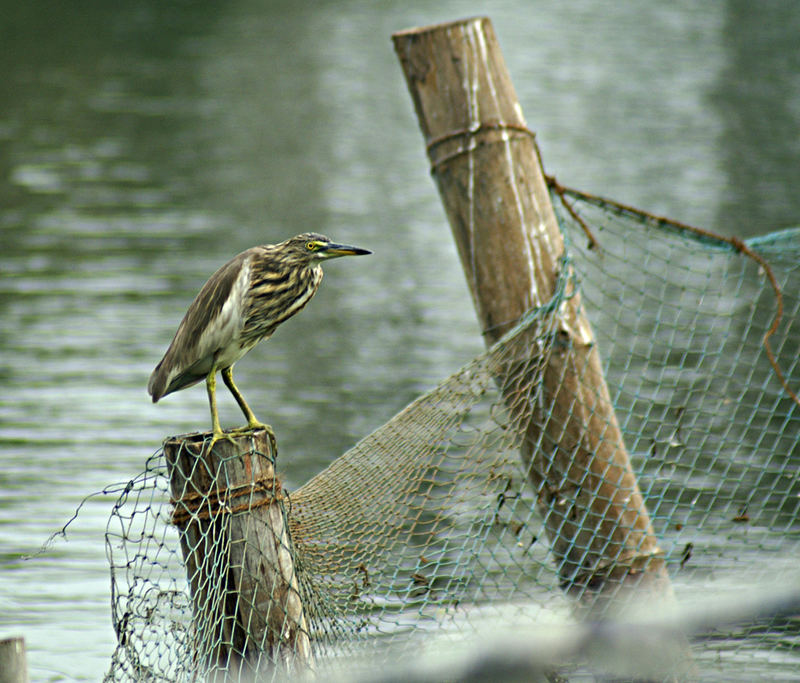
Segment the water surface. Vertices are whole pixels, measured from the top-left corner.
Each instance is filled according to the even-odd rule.
[[[166,435],[208,428],[207,401],[201,386],[150,404],[144,386],[196,290],[221,263],[244,248],[311,229],[374,250],[373,257],[330,263],[322,289],[306,310],[236,366],[240,386],[260,417],[279,433],[286,484],[295,488],[361,437],[481,349],[481,341],[453,243],[428,168],[416,120],[389,37],[394,30],[472,15],[480,9],[468,2],[310,3],[238,1],[223,3],[21,3],[2,0],[0,30],[0,325],[2,396],[0,400],[0,635],[25,635],[33,680],[98,680],[114,647],[103,536],[113,496],[90,499],[64,540],[33,560],[22,561],[68,519],[83,496],[136,475]],[[647,2],[615,7],[599,2],[520,2],[507,2],[491,15],[529,124],[536,131],[548,170],[563,182],[728,234],[751,236],[796,223],[800,214],[799,98],[797,37],[800,20],[791,3],[754,7],[746,3]],[[220,392],[223,424],[239,424],[236,404]]]

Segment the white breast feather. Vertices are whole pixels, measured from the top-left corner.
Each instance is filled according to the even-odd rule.
[[[201,357],[213,354],[220,350],[216,365],[223,368],[233,364],[243,356],[250,349],[240,349],[238,342],[244,323],[243,312],[245,299],[250,286],[251,269],[249,260],[245,261],[229,295],[213,324],[201,334],[198,346]]]

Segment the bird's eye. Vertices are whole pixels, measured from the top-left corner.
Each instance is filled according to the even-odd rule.
[[[317,250],[318,246],[316,242],[311,241],[306,244],[306,246],[307,250],[312,251],[313,251]]]

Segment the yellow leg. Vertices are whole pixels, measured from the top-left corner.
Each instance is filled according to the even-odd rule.
[[[233,366],[230,366],[222,370],[221,374],[225,383],[228,388],[247,419],[249,428],[261,427],[262,425],[258,421],[243,396],[234,383],[232,372]]]
[[[210,407],[212,423],[212,438],[208,448],[212,448],[217,441],[224,439],[234,442],[234,439],[229,435],[224,433],[220,426],[216,398],[216,368],[212,368],[206,378],[206,386]]]
[[[253,412],[236,386],[234,382],[232,373],[233,365],[222,370],[221,374],[226,385],[235,399],[245,416],[248,422],[247,427],[240,430],[233,431],[243,431],[259,429],[265,429],[274,443],[275,437],[274,432],[271,427],[258,421]]]

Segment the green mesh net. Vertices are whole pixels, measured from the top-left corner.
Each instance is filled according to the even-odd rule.
[[[303,609],[302,629],[312,650],[305,667],[324,677],[342,666],[367,670],[465,638],[486,624],[512,624],[518,630],[575,622],[574,605],[596,588],[591,580],[577,581],[580,572],[594,576],[600,567],[586,539],[602,532],[578,512],[581,495],[600,490],[589,480],[564,480],[554,487],[536,469],[543,461],[520,456],[527,424],[551,415],[541,374],[565,340],[558,334],[561,303],[579,287],[584,311],[592,325],[616,413],[678,604],[702,605],[711,598],[737,600],[744,588],[797,586],[800,549],[800,411],[769,360],[763,340],[777,314],[775,283],[782,294],[782,318],[768,342],[787,386],[800,387],[800,230],[790,230],[746,242],[758,260],[734,244],[588,196],[567,193],[570,211],[557,195],[552,196],[567,248],[553,301],[530,313],[496,345],[442,381],[300,488],[275,501],[288,521],[289,535],[278,543],[292,559],[293,585]],[[212,667],[207,652],[240,648],[218,609],[204,606],[198,598],[198,566],[186,562],[185,529],[196,523],[210,564],[238,562],[242,573],[257,571],[259,550],[246,544],[233,554],[227,528],[250,508],[222,509],[213,525],[200,526],[197,506],[186,510],[180,525],[166,457],[159,452],[125,489],[109,521],[107,539],[118,644],[107,680],[266,679],[286,672],[273,648],[286,628],[267,629],[246,647],[247,670],[216,658]],[[776,612],[688,631],[695,674],[712,678],[761,676],[768,665],[771,676],[791,675],[800,670],[800,617]],[[239,590],[227,579],[203,590],[220,605]],[[591,664],[570,656],[554,666],[565,677]],[[570,548],[559,548],[554,538],[567,523],[578,528]],[[254,621],[235,605],[227,613],[246,630]],[[215,478],[210,488],[223,491],[226,482]],[[585,227],[590,227],[597,244],[588,243]]]

